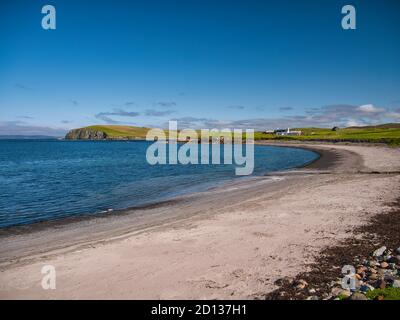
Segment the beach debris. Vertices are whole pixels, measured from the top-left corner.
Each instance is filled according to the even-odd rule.
[[[281,287],[266,296],[266,300],[291,300],[295,299],[314,300],[400,300],[400,255],[396,253],[397,249],[383,246],[381,247],[371,248],[370,252],[364,250],[358,254],[355,250],[352,256],[346,258],[346,266],[348,271],[343,271],[345,267],[333,264],[330,268],[321,263],[315,267],[316,271],[309,273],[302,273],[295,277],[284,277],[275,281],[274,284]],[[326,278],[326,273],[330,274]]]
[[[350,290],[343,289],[342,287],[333,287],[331,291],[331,295],[334,297],[344,296],[349,297],[351,294]]]
[[[309,285],[308,284],[305,280],[301,279],[295,282],[295,284],[297,289],[301,290],[305,288],[305,287]]]
[[[388,249],[385,245],[374,251],[367,259],[354,258],[354,278],[355,282],[353,288],[344,288],[342,284],[343,275],[338,271],[338,279],[327,284],[320,283],[321,288],[326,284],[330,289],[330,294],[325,293],[318,296],[318,290],[308,291],[310,295],[306,300],[313,300],[317,297],[325,300],[367,300],[371,299],[378,300],[386,300],[388,295],[392,299],[394,297],[400,299],[400,260],[398,255],[396,256],[393,255],[399,248],[395,250]],[[303,280],[293,282],[297,285],[296,288],[300,290],[299,282]]]
[[[383,246],[373,252],[373,256],[375,257],[379,257],[383,255],[386,249],[387,249],[386,246]]]
[[[294,280],[293,278],[289,277],[282,277],[284,278],[277,279],[274,284],[278,286],[288,285],[292,285]]]

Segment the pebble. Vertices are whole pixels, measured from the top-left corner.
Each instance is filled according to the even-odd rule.
[[[377,280],[378,279],[378,275],[375,273],[374,273],[370,275],[369,278],[371,280]]]
[[[375,289],[372,285],[368,284],[366,285],[368,286],[370,290],[374,290]]]
[[[379,249],[377,249],[373,252],[373,256],[375,257],[379,257],[383,255],[386,249],[387,249],[386,246],[384,246],[380,247]]]
[[[385,275],[385,269],[379,269],[378,268],[377,273],[382,276]]]
[[[349,290],[343,290],[339,293],[339,297],[340,296],[350,297],[351,293]]]
[[[282,277],[284,278],[277,279],[275,282],[276,285],[281,286],[288,284],[291,285],[293,283],[294,279],[290,277]]]
[[[374,260],[370,260],[372,261],[369,261],[369,266],[371,267],[375,267],[380,265],[380,263]]]
[[[344,289],[340,287],[335,287],[331,289],[331,294],[334,296],[338,296]]]
[[[389,263],[396,263],[397,260],[395,256],[388,256],[386,260],[385,261]]]
[[[393,283],[396,278],[394,276],[390,275],[386,275],[385,274],[384,279],[387,283]]]
[[[356,273],[359,274],[363,274],[366,270],[367,269],[363,266],[361,266],[357,268]]]
[[[305,288],[308,284],[305,280],[301,279],[302,280],[298,280],[296,286],[297,289],[301,290]]]
[[[362,292],[366,292],[371,290],[371,288],[367,285],[363,285],[360,287],[360,291]]]
[[[331,295],[335,297],[343,296],[347,298],[351,295],[351,292],[348,290],[344,289],[340,287],[333,287],[331,291]]]
[[[367,300],[367,298],[364,294],[357,292],[353,293],[349,298],[349,300]]]
[[[385,269],[386,268],[390,265],[386,262],[382,262],[380,265],[380,267]]]
[[[376,283],[376,287],[381,289],[385,289],[386,287],[386,281],[384,280],[378,280]]]

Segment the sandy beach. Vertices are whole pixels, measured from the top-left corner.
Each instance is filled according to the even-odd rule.
[[[352,237],[354,229],[366,223],[370,218],[388,208],[389,203],[395,201],[400,193],[400,149],[375,145],[305,144],[298,143],[286,145],[313,149],[321,154],[320,159],[306,167],[247,180],[150,206],[87,218],[74,218],[22,227],[0,230],[0,299],[257,299],[277,288],[274,283],[277,279],[304,271],[318,256],[322,249]],[[55,290],[43,290],[41,286],[43,265],[53,265],[56,271],[57,286]]]

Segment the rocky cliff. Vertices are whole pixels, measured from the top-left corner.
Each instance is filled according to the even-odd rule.
[[[107,135],[105,132],[101,131],[94,130],[92,129],[82,128],[80,129],[75,129],[71,130],[66,134],[65,139],[70,140],[102,140],[107,139]]]

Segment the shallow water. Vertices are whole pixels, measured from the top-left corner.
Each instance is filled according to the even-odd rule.
[[[235,175],[235,165],[149,165],[146,160],[146,151],[151,142],[139,141],[130,142],[124,141],[69,141],[47,140],[0,140],[0,227],[23,224],[75,215],[90,214],[152,203],[187,193],[205,190],[232,180],[244,178]],[[315,159],[317,154],[308,150],[255,145],[255,165],[253,176],[262,175],[266,173],[300,166]]]

